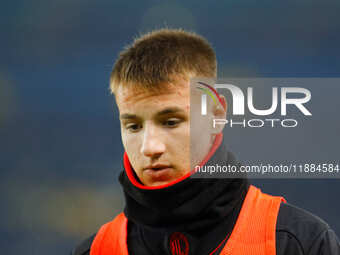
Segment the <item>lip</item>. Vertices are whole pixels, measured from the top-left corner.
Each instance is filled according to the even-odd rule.
[[[164,164],[157,163],[159,164],[150,165],[146,167],[145,166],[145,170],[149,169],[156,170],[161,170],[165,168],[169,168],[172,166]]]
[[[174,169],[170,166],[162,165],[153,165],[153,167],[149,167],[145,168],[144,173],[144,175],[148,177],[154,181],[165,181],[169,180],[173,177],[173,173]]]

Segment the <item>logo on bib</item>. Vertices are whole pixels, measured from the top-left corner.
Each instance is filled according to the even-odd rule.
[[[183,234],[179,232],[175,232],[173,233],[172,233],[169,239],[170,250],[172,255],[188,255],[189,253],[189,243],[187,237]]]

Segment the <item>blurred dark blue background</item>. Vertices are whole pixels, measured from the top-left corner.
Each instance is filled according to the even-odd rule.
[[[220,76],[260,77],[340,77],[340,2],[335,0],[263,1],[246,0],[216,1],[118,1],[98,0],[24,1],[2,1],[0,11],[1,38],[0,43],[0,151],[1,197],[0,246],[5,254],[67,254],[75,244],[95,231],[101,224],[110,219],[123,208],[122,194],[117,179],[121,166],[122,149],[117,112],[108,89],[108,80],[112,65],[119,51],[138,34],[165,26],[193,30],[207,38],[217,52]],[[327,221],[339,235],[340,229],[338,195],[340,191],[339,180],[256,180],[255,183],[268,193],[284,195],[289,202],[311,211]],[[317,144],[328,139],[333,141],[333,147],[322,146],[322,150],[329,150],[334,156],[339,147],[339,136],[330,137],[326,130],[319,130],[315,133]],[[332,110],[332,115],[339,124],[338,102]],[[337,134],[340,129],[336,124],[332,134]]]

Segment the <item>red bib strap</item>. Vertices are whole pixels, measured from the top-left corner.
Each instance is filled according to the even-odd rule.
[[[107,223],[100,228],[91,246],[90,255],[128,255],[127,240],[127,219],[123,213],[119,213],[113,221]]]
[[[251,185],[248,191],[240,213],[234,228],[229,239],[226,244],[221,253],[221,255],[239,255],[243,254],[252,255],[276,255],[276,223],[281,201],[286,202],[283,197],[277,197],[262,193],[261,190]]]

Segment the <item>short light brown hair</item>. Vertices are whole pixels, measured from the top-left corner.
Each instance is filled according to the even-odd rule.
[[[158,85],[165,82],[172,82],[178,77],[189,78],[186,76],[209,77],[216,77],[217,67],[215,52],[206,39],[192,32],[188,32],[181,29],[159,29],[141,36],[137,39],[120,53],[111,73],[110,80],[110,87],[112,94],[120,86],[140,86],[148,89],[157,88]]]

